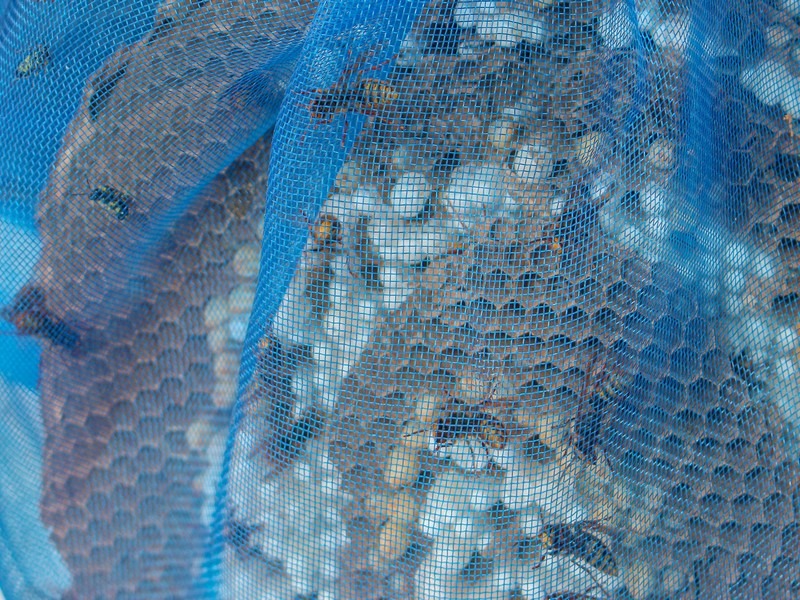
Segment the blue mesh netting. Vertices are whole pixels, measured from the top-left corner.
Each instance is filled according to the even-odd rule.
[[[7,598],[230,598],[343,599],[800,598],[800,469],[797,437],[800,346],[800,129],[800,6],[788,0],[646,0],[406,1],[167,0],[160,3],[41,0],[3,0],[0,43],[0,311],[0,589]]]

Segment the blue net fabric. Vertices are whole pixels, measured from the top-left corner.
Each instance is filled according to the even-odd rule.
[[[5,3],[2,33],[2,298],[3,499],[0,517],[0,586],[7,597],[126,598],[789,598],[800,593],[800,468],[798,461],[798,137],[800,12],[792,2],[567,1],[273,2],[199,1],[78,5],[23,0]]]

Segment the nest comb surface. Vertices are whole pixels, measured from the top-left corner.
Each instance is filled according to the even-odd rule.
[[[251,97],[234,106],[226,72],[237,81],[248,67],[242,56],[263,51],[264,40],[254,33],[258,19],[283,23],[290,38],[292,25],[271,8],[259,14],[235,3],[218,14],[214,5],[172,4],[157,13],[154,29],[137,45],[119,50],[87,84],[82,104],[67,132],[37,214],[44,247],[33,284],[42,292],[51,315],[78,335],[73,349],[46,343],[41,366],[41,389],[45,434],[42,517],[74,578],[69,597],[185,597],[193,587],[204,549],[202,479],[208,466],[207,441],[226,424],[228,405],[233,401],[236,366],[224,362],[241,352],[242,343],[220,335],[229,322],[210,307],[212,298],[225,298],[248,280],[236,269],[243,248],[258,254],[271,138],[262,138],[220,174],[222,163],[206,164],[208,157],[225,160],[221,149],[249,143],[267,107]],[[169,224],[143,264],[135,261],[146,233],[178,203],[197,196],[178,221]],[[116,189],[128,207],[123,215],[94,200],[93,189]],[[245,121],[229,118],[233,113],[250,115]],[[153,110],[127,110],[149,104]]]
[[[139,279],[144,291],[132,302],[91,308],[91,297],[62,307],[59,302],[68,289],[91,287],[86,281],[113,267],[114,251],[108,253],[111,265],[83,260],[79,247],[88,239],[102,240],[104,226],[117,227],[116,219],[107,224],[81,220],[66,229],[76,236],[73,269],[63,269],[42,286],[52,310],[68,323],[78,323],[79,342],[73,351],[51,346],[43,352],[41,389],[45,427],[43,518],[72,573],[74,597],[123,597],[127,594],[160,593],[178,596],[190,587],[196,572],[171,570],[168,564],[147,559],[168,546],[180,565],[198,565],[204,549],[197,527],[203,498],[198,487],[207,466],[205,442],[196,436],[210,436],[227,422],[224,403],[219,403],[220,384],[233,400],[235,381],[224,381],[216,366],[221,349],[212,344],[203,314],[210,297],[228,295],[241,281],[232,267],[237,250],[261,241],[251,224],[262,211],[270,142],[263,139],[215,179],[160,247],[159,256]],[[261,177],[239,186],[239,177],[252,171],[263,173]],[[91,327],[81,320],[84,310],[95,310]],[[236,352],[241,343],[229,342],[223,350]],[[178,289],[193,289],[191,297],[177,293]],[[241,201],[249,205],[243,213]]]
[[[613,548],[628,587],[653,596],[776,597],[794,592],[797,579],[796,553],[798,465],[782,434],[786,425],[765,400],[732,368],[730,355],[716,341],[713,318],[703,314],[701,295],[666,264],[649,265],[587,235],[573,265],[603,265],[600,269],[554,267],[553,236],[529,239],[516,235],[504,240],[488,240],[431,264],[416,294],[377,328],[372,341],[342,386],[339,413],[330,431],[338,465],[355,497],[365,498],[386,492],[385,471],[392,448],[422,402],[445,402],[448,396],[459,396],[458,380],[479,375],[507,380],[498,412],[514,424],[510,443],[524,447],[542,422],[555,415],[559,433],[550,438],[559,452],[587,400],[586,381],[599,354],[616,379],[596,446],[611,470],[583,489],[610,516],[615,535]],[[571,262],[569,236],[560,238],[562,266]],[[550,253],[548,262],[538,262],[542,252]],[[596,470],[584,463],[582,471]]]

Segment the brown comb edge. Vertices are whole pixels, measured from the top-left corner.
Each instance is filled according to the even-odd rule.
[[[142,186],[175,164],[169,152],[136,152],[146,148],[138,137],[144,130],[158,135],[205,141],[209,150],[219,141],[190,110],[159,113],[142,93],[143,89],[170,91],[173,84],[164,68],[161,79],[129,65],[156,59],[189,28],[196,39],[220,30],[212,2],[156,40],[151,37],[114,55],[99,73],[91,77],[81,107],[66,134],[37,216],[44,245],[34,281],[44,289],[51,311],[80,332],[79,346],[70,351],[44,343],[40,386],[45,433],[41,515],[74,579],[66,597],[187,597],[195,584],[205,539],[201,518],[202,480],[209,465],[205,454],[213,437],[194,434],[227,425],[227,410],[214,404],[216,378],[203,315],[204,306],[212,295],[225,295],[239,283],[231,265],[237,249],[260,242],[271,136],[260,139],[206,187],[162,239],[157,257],[137,277],[139,296],[123,304],[118,293],[130,281],[110,281],[103,276],[130,257],[116,239],[135,241],[147,221],[143,207],[134,207],[130,218],[123,223],[89,201],[89,187],[111,182],[89,181],[94,169],[81,170],[87,149],[104,158],[103,166],[94,165],[95,177],[114,172],[112,166],[125,166],[124,176],[140,175]],[[113,128],[101,115],[90,119],[88,105],[98,79],[124,62],[129,66],[103,109],[109,112],[138,96],[140,105],[152,108]],[[292,6],[282,15],[278,4],[263,8],[276,29],[303,28],[313,14],[314,3],[306,3],[302,12]],[[251,10],[227,7],[226,23],[254,18]],[[221,98],[228,82],[205,78],[205,90]],[[97,281],[120,284],[117,289],[98,296]],[[191,79],[181,99],[197,101]],[[248,31],[242,31],[238,42],[246,44]]]

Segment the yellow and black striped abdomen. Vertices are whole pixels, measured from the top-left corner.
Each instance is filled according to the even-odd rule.
[[[567,555],[581,560],[605,574],[616,577],[619,573],[617,564],[610,550],[601,539],[586,531],[583,527],[589,525],[594,522],[580,522],[572,524],[554,524],[546,526],[538,536],[544,549],[551,554],[558,554]]]
[[[588,538],[583,545],[581,553],[575,555],[605,574],[612,576],[616,576],[619,574],[616,562],[612,554],[608,548],[600,539],[585,532],[581,532]]]
[[[129,206],[130,196],[124,192],[108,186],[100,186],[92,191],[89,199],[101,205],[115,215],[118,220],[125,220],[129,213]]]
[[[370,109],[374,109],[391,104],[396,101],[399,95],[396,89],[392,86],[384,81],[377,79],[365,79],[360,82],[362,100]]]

